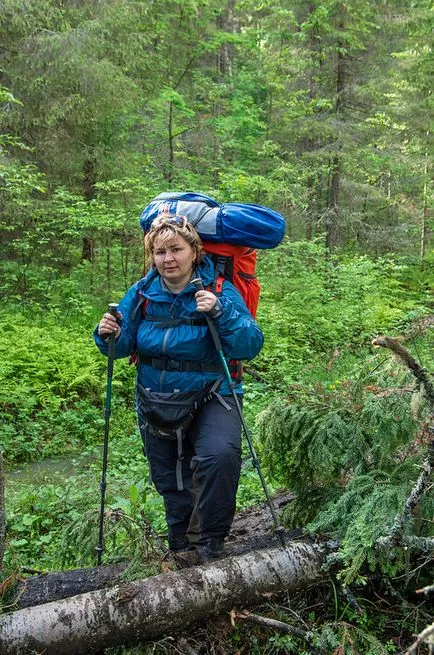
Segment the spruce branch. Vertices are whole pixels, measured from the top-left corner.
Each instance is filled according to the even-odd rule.
[[[393,547],[398,545],[416,547],[422,550],[428,550],[434,548],[434,539],[428,539],[417,537],[404,537],[403,533],[405,525],[412,517],[413,511],[426,491],[434,468],[434,439],[431,437],[422,466],[422,470],[410,494],[406,500],[402,511],[396,515],[394,523],[388,535],[381,537],[376,541],[376,545],[381,548]],[[371,342],[375,346],[389,348],[409,369],[415,377],[428,401],[431,412],[434,411],[434,387],[426,369],[419,365],[407,349],[402,346],[397,340],[386,336],[378,336]],[[432,426],[429,431],[433,434]]]

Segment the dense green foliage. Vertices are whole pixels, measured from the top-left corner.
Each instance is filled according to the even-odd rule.
[[[213,0],[154,3],[117,0],[92,4],[86,0],[61,4],[51,0],[8,0],[1,5],[0,26],[4,48],[0,86],[1,272],[0,288],[2,300],[43,303],[47,295],[63,309],[82,310],[78,293],[88,289],[106,296],[133,280],[142,266],[136,215],[156,193],[168,188],[202,190],[223,199],[263,203],[285,213],[291,239],[324,239],[330,249],[340,246],[382,255],[394,250],[425,259],[429,243],[431,188],[430,134],[431,86],[430,17],[428,0],[374,3],[363,0],[298,0],[289,7],[277,0],[259,4],[246,0],[223,3]]]
[[[245,412],[272,491],[282,486],[297,492],[283,519],[323,538],[340,540],[340,571],[334,587],[321,589],[323,604],[319,610],[317,597],[300,597],[296,611],[317,647],[336,655],[398,653],[427,622],[423,607],[415,613],[403,596],[390,614],[371,613],[370,582],[389,576],[403,594],[428,581],[430,556],[398,548],[384,556],[375,546],[376,539],[387,534],[417,478],[430,436],[430,408],[407,369],[387,352],[371,349],[371,337],[382,332],[402,337],[412,354],[430,371],[434,370],[432,329],[433,295],[431,135],[432,91],[432,17],[429,0],[307,0],[254,2],[250,0],[103,1],[7,0],[1,3],[0,158],[0,444],[7,470],[7,546],[2,583],[25,567],[42,570],[93,564],[96,546],[106,364],[93,345],[92,330],[108,301],[118,299],[144,269],[138,215],[156,194],[169,189],[203,191],[222,201],[259,202],[284,213],[288,234],[279,249],[259,254],[258,271],[263,288],[257,319],[265,335],[265,346],[246,376]],[[106,558],[113,561],[127,557],[152,572],[164,527],[162,502],[150,486],[134,414],[134,368],[116,361],[110,436]],[[213,650],[222,638],[222,652],[305,653],[303,641],[293,636],[269,635],[238,625],[230,634],[203,636]],[[433,493],[425,495],[405,527],[405,535],[432,537]],[[240,508],[263,500],[262,490],[246,450],[238,501]],[[354,582],[366,613],[361,617],[342,597],[339,585]],[[284,621],[293,621],[292,607],[272,608]],[[173,652],[163,642],[151,652]]]

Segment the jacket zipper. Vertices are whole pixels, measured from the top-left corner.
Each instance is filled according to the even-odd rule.
[[[167,353],[166,352],[167,343],[170,332],[173,328],[169,327],[168,327],[166,331],[163,339],[162,348],[162,354],[163,356]],[[166,371],[162,370],[160,374],[160,390],[162,393],[163,389],[163,386],[164,378]]]

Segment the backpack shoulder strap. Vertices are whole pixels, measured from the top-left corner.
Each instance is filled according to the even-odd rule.
[[[151,283],[152,279],[152,274],[151,276],[149,271],[142,282],[141,286],[138,290],[138,299],[136,304],[131,314],[132,320],[135,320],[139,311],[145,316],[146,311],[149,301],[144,295],[144,293]]]
[[[222,275],[217,271],[216,272],[216,276],[212,284],[208,285],[206,288],[207,291],[212,291],[219,298],[222,294],[223,284],[225,280],[224,276]]]
[[[222,295],[223,284],[225,279],[222,274],[218,274],[217,278],[215,281],[214,285],[215,293],[218,297]]]

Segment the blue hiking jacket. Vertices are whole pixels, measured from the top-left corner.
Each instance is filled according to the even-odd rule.
[[[144,320],[142,306],[138,307],[141,297],[148,299],[145,316],[157,316],[163,318],[187,318],[204,319],[204,314],[196,311],[195,288],[191,283],[177,295],[163,286],[157,270],[153,268],[146,276],[134,284],[126,293],[120,302],[119,309],[122,315],[122,331],[115,343],[115,358],[128,357],[134,353],[147,357],[197,361],[201,363],[220,364],[219,358],[207,324],[191,325],[184,323],[162,326],[157,322]],[[263,334],[250,314],[240,294],[232,284],[224,280],[221,298],[222,313],[215,323],[226,359],[252,359],[258,354],[263,344]],[[190,372],[158,370],[149,365],[137,362],[137,380],[145,387],[157,392],[189,391],[202,389],[211,381],[223,378],[220,390],[221,395],[231,395],[231,391],[223,373],[194,371]],[[205,257],[203,263],[196,268],[193,277],[200,277],[205,287],[212,284],[214,277],[214,266],[211,258]],[[98,334],[96,327],[94,334],[95,343],[103,354],[107,355],[108,345]],[[236,393],[242,393],[242,384],[236,383]]]

